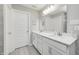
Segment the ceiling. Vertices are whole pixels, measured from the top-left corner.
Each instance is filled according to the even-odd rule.
[[[22,6],[27,7],[31,9],[39,11],[46,7],[48,5],[46,4],[22,4]]]

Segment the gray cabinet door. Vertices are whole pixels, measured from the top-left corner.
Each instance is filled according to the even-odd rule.
[[[43,49],[43,37],[39,35],[38,36],[38,41],[37,46],[38,44],[38,50],[42,55],[43,51],[42,53]]]
[[[46,38],[43,37],[43,55],[49,55],[48,47],[48,43],[46,42]]]
[[[37,44],[38,42],[37,41],[38,37],[37,39],[37,34],[33,33],[32,38],[33,45],[37,48],[38,47]]]
[[[44,38],[43,41],[43,54],[46,55],[61,55],[66,54],[66,46],[59,43],[51,40],[47,38],[43,37]]]

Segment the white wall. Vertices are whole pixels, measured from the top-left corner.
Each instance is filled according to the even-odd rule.
[[[31,22],[31,26],[32,30],[37,31],[39,30],[38,23],[39,25],[39,13],[36,11],[23,6],[19,5],[15,5],[17,4],[11,6],[15,9],[16,9],[24,11],[29,12],[31,16],[30,15]]]
[[[73,25],[76,25],[71,22],[76,21],[78,21],[79,19],[79,5],[77,3],[76,5],[72,4],[73,5],[68,5],[68,9],[67,16],[67,21],[68,25],[67,28],[67,32],[71,33],[75,33],[74,30]]]
[[[0,54],[3,54],[4,46],[4,39],[3,36],[4,38],[3,33],[3,5],[0,4]]]
[[[78,55],[79,53],[79,29],[75,29],[76,26],[79,27],[79,4],[71,4],[73,5],[68,5],[67,20],[67,31],[68,33],[72,33],[73,35],[77,35],[78,39],[76,45],[77,50],[76,51]]]
[[[28,8],[21,5],[16,5],[16,4],[11,6],[12,6],[14,9],[21,10],[21,11],[29,12],[30,13],[30,31],[39,31],[39,12]],[[30,39],[32,44],[31,35],[30,35]],[[31,33],[30,33],[31,34]]]
[[[14,44],[15,44],[13,36],[13,23],[12,25],[13,22],[11,9],[11,5],[4,5],[4,54],[7,54],[13,50],[14,50]]]
[[[5,36],[4,34],[5,38],[4,43],[5,43],[4,47],[5,47],[4,51],[6,51],[3,53],[8,54],[14,50],[15,48],[15,43],[14,39],[15,39],[13,36],[14,29],[13,31],[14,28],[14,25],[12,24],[13,22],[12,13],[12,9],[15,9],[27,12],[29,12],[31,16],[30,15],[30,19],[31,23],[30,21],[31,26],[30,24],[32,30],[38,30],[37,26],[38,18],[38,13],[35,11],[22,6],[18,5],[4,5],[4,22],[5,20],[4,24],[5,22],[4,26],[5,32],[4,30]],[[34,22],[35,25],[33,25]]]

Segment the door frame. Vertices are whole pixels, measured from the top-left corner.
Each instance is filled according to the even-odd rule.
[[[28,13],[30,15],[28,16],[28,27],[29,27],[28,30],[29,30],[29,34],[28,34],[29,37],[28,38],[30,40],[30,42],[29,42],[30,44],[29,45],[31,44],[31,38],[30,37],[31,37],[31,21],[30,21],[31,20],[30,17],[31,17],[31,15],[30,12],[19,10],[13,8],[13,9],[11,4],[5,4],[3,5],[3,18],[4,20],[3,20],[3,23],[4,23],[4,55],[7,55],[8,54],[8,52],[6,52],[6,45],[7,43],[6,43],[6,39],[7,39],[7,29],[6,29],[7,27],[6,27],[6,20],[7,20],[7,10],[9,9],[9,10],[11,10],[11,11],[19,11],[20,13]],[[10,52],[9,53],[10,53]]]
[[[27,14],[28,16],[28,32],[29,30],[28,36],[28,40],[31,40],[30,38],[31,36],[31,28],[30,24],[31,26],[30,21],[30,12],[28,12],[20,10],[14,9],[12,7],[12,12],[16,12],[24,14]],[[31,41],[28,43],[30,43],[29,46],[31,43]]]

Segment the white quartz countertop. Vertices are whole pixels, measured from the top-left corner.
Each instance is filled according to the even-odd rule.
[[[78,39],[76,38],[75,38],[72,36],[68,34],[60,36],[56,35],[54,34],[56,33],[53,33],[49,32],[51,33],[39,32],[34,31],[32,32],[43,36],[48,38],[59,42],[67,45],[71,45],[73,43]]]

